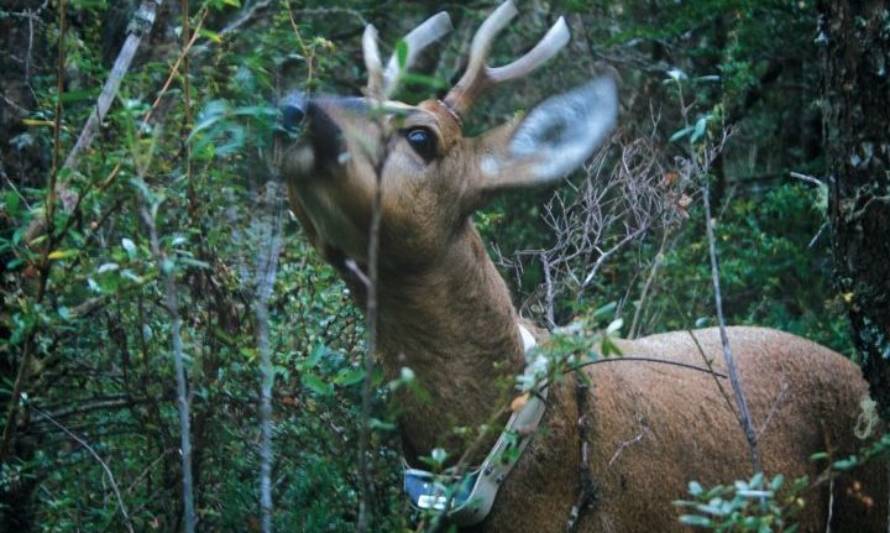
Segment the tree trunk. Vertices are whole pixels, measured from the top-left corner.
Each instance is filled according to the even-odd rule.
[[[823,0],[820,4],[820,25],[817,42],[822,44],[823,62],[824,136],[830,180],[830,220],[832,225],[836,283],[848,307],[856,344],[864,373],[883,418],[890,421],[890,131],[890,0],[847,1],[843,0]]]

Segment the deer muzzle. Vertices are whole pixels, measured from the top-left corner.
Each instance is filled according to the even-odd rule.
[[[281,125],[292,137],[291,145],[287,147],[284,169],[287,178],[300,180],[318,178],[330,173],[331,168],[342,164],[342,155],[346,150],[342,130],[332,118],[326,107],[324,99],[317,100],[311,99],[299,92],[292,92],[283,98],[279,106],[281,113]]]

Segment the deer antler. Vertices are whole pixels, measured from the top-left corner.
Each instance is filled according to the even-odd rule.
[[[367,25],[364,32],[362,43],[365,63],[368,73],[368,82],[366,91],[369,96],[383,100],[387,99],[395,92],[403,72],[412,66],[421,52],[431,44],[438,40],[453,29],[449,15],[445,12],[441,12],[426,20],[403,38],[407,48],[407,54],[404,65],[400,65],[395,51],[390,58],[384,71],[377,42],[377,29],[372,25]]]
[[[479,95],[487,89],[499,83],[519,78],[529,74],[550,59],[569,42],[570,36],[564,17],[560,17],[535,47],[525,55],[509,64],[501,67],[490,67],[486,64],[494,38],[510,21],[518,12],[512,1],[507,0],[488,16],[475,35],[471,45],[469,63],[466,71],[458,83],[449,92],[443,102],[457,115],[463,115],[472,105]]]

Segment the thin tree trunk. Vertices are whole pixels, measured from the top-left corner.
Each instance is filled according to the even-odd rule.
[[[177,404],[180,422],[180,449],[182,469],[183,511],[182,517],[184,533],[191,533],[195,532],[195,519],[192,468],[192,453],[188,387],[185,366],[185,357],[181,333],[182,320],[179,313],[177,287],[172,267],[165,268],[165,264],[168,260],[161,247],[154,214],[148,207],[142,210],[142,217],[149,230],[152,253],[164,280],[164,304],[171,317],[171,335],[177,394]]]
[[[822,44],[824,116],[823,124],[830,183],[829,217],[832,225],[836,283],[843,299],[847,303],[856,345],[865,375],[883,418],[890,421],[890,259],[890,111],[890,0],[851,2],[844,0],[823,0],[820,4],[820,26],[816,42]]]
[[[257,323],[257,342],[260,355],[262,376],[260,413],[261,425],[260,462],[260,491],[261,529],[263,533],[271,533],[273,509],[271,476],[273,459],[273,443],[272,394],[274,383],[274,367],[272,361],[272,350],[269,337],[269,318],[268,303],[271,296],[277,271],[277,265],[282,246],[283,196],[276,182],[268,182],[265,202],[270,208],[271,213],[265,216],[265,220],[254,224],[259,230],[259,236],[264,244],[260,246],[255,273],[255,315]]]

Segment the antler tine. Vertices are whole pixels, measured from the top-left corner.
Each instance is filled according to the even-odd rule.
[[[429,18],[409,33],[403,39],[407,49],[407,55],[404,65],[399,65],[397,54],[393,53],[389,60],[383,76],[384,84],[383,94],[388,98],[396,90],[402,73],[410,68],[415,62],[420,53],[430,45],[452,31],[453,27],[449,14],[443,11]]]
[[[424,49],[441,38],[453,29],[450,17],[446,12],[440,12],[425,21],[405,36],[402,40],[406,43],[407,53],[404,65],[400,65],[397,53],[392,54],[384,72],[377,42],[378,33],[375,27],[369,24],[365,29],[362,40],[364,59],[368,73],[368,81],[366,92],[370,97],[384,100],[390,97],[397,87],[402,73],[413,65],[417,58]]]
[[[366,90],[366,94],[372,98],[383,99],[384,75],[377,40],[378,33],[374,25],[368,24],[364,31],[362,41],[364,61],[368,74],[368,80]]]
[[[511,0],[507,0],[488,16],[477,31],[471,44],[469,64],[464,78],[483,69],[488,58],[493,41],[497,35],[519,12]]]
[[[481,25],[474,38],[471,46],[469,63],[466,71],[456,86],[450,90],[443,103],[460,116],[466,112],[483,91],[495,84],[519,78],[528,74],[549,60],[568,43],[570,36],[564,17],[560,17],[536,46],[522,57],[502,67],[488,67],[486,64],[494,38],[518,12],[511,0],[507,0],[496,9]]]
[[[499,83],[519,78],[527,75],[548,61],[560,51],[570,41],[570,34],[564,18],[560,17],[533,49],[520,58],[507,65],[499,67],[487,68],[486,73],[493,83]]]

